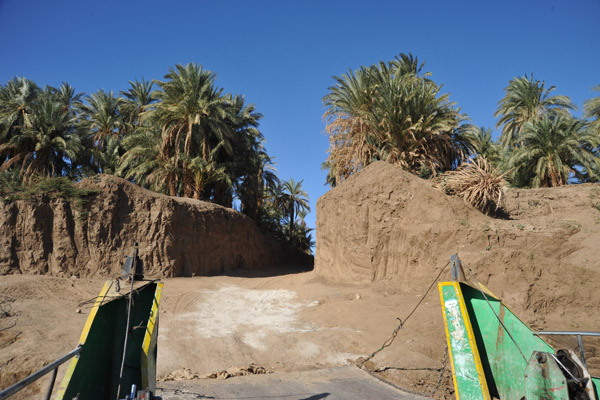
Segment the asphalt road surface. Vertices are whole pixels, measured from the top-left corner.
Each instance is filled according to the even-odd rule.
[[[206,379],[158,382],[156,394],[165,400],[212,399],[224,400],[235,399],[300,400],[366,400],[370,399],[383,400],[415,400],[428,398],[403,392],[382,382],[353,366],[345,366],[335,368],[298,372],[279,372],[263,375],[254,375],[230,378],[226,380]]]

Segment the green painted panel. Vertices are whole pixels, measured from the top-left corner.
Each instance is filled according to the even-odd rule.
[[[533,399],[560,400],[569,400],[569,395],[566,379],[556,362],[552,359],[548,353],[538,352],[534,352],[531,357],[525,371],[525,381],[526,399]]]
[[[447,334],[450,346],[455,383],[457,391],[457,398],[464,400],[476,400],[490,398],[485,396],[480,377],[477,368],[477,361],[473,353],[468,334],[468,328],[460,304],[461,299],[454,286],[450,285],[441,285],[440,290],[447,330]]]
[[[112,400],[116,398],[124,342],[128,300],[126,296],[106,302],[100,306],[90,328],[83,350],[66,388],[63,399],[71,399],[80,393],[80,399],[108,399]],[[122,397],[129,392],[132,384],[136,384],[137,388],[142,388],[141,371],[141,349],[150,310],[152,306],[156,287],[156,283],[150,283],[134,291],[129,335],[123,374]]]
[[[525,371],[529,359],[534,351],[538,351],[554,353],[553,348],[537,336],[503,304],[495,298],[488,296],[489,304],[479,290],[473,288],[465,284],[461,284],[462,291],[469,314],[483,366],[490,389],[491,394],[502,399],[519,399],[526,395],[525,390]],[[498,317],[502,320],[506,328],[518,344],[518,347],[498,321]]]
[[[592,380],[595,393],[597,398],[600,399],[599,390],[598,390],[600,387],[600,378],[598,378],[592,377]]]

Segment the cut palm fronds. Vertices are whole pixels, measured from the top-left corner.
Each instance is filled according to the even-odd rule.
[[[502,174],[495,168],[490,165],[484,157],[478,157],[477,158],[461,165],[456,170],[444,173],[441,179],[442,186],[447,193],[462,197],[464,201],[482,212],[488,214],[497,212],[504,204],[504,188],[506,184],[504,177],[506,173]]]

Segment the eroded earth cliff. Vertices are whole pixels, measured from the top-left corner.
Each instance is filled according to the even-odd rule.
[[[82,205],[62,198],[37,197],[31,200],[0,201],[0,274],[46,274],[54,276],[114,276],[119,274],[124,256],[131,253],[134,242],[139,242],[139,252],[146,276],[157,277],[208,275],[241,268],[250,270],[278,265],[289,261],[289,254],[283,251],[279,243],[261,233],[252,220],[237,211],[202,201],[164,196],[141,188],[123,179],[108,175],[100,175],[80,181],[77,186],[100,190]]]

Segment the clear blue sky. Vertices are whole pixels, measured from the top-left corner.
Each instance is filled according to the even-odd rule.
[[[592,87],[600,83],[600,0],[492,1],[211,1],[97,1],[0,0],[0,81],[3,85],[13,76],[26,76],[41,85],[58,85],[63,81],[88,94],[99,89],[119,91],[128,88],[128,79],[160,79],[177,63],[196,62],[218,74],[217,84],[227,92],[243,94],[264,116],[261,125],[269,154],[275,158],[280,179],[303,179],[312,209],[307,222],[315,227],[316,200],[328,190],[320,164],[325,160],[328,143],[324,131],[322,98],[333,81],[331,77],[382,60],[389,60],[401,52],[411,52],[427,63],[425,68],[476,125],[495,126],[494,110],[510,78],[528,73],[557,87],[556,94],[568,95],[581,110],[584,100],[593,96]]]

